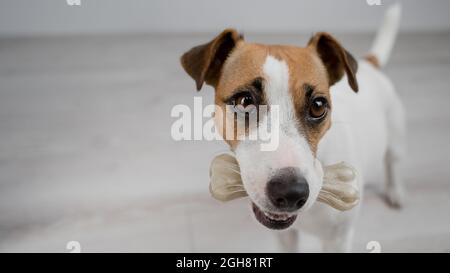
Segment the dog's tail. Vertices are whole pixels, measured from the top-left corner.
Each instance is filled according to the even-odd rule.
[[[388,61],[396,39],[397,34],[399,27],[401,16],[401,3],[396,3],[388,8],[381,26],[378,31],[375,39],[369,54],[366,56],[366,60],[373,64],[374,66],[378,67],[382,67],[386,65]]]

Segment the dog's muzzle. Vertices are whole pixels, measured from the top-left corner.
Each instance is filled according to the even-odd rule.
[[[266,195],[274,209],[270,212],[261,209],[253,203],[253,211],[257,220],[266,227],[273,229],[283,229],[287,228],[294,223],[297,217],[296,212],[306,203],[309,196],[309,187],[307,181],[301,174],[299,168],[290,167],[279,169],[266,185]]]
[[[287,213],[274,213],[266,212],[262,210],[256,205],[252,201],[252,208],[256,218],[259,222],[268,228],[273,229],[279,229],[277,230],[285,229],[292,225],[295,221],[297,217],[296,213],[294,215]]]
[[[320,192],[316,192],[315,188],[309,186],[306,179],[302,176],[298,168],[285,168],[281,169],[274,175],[270,176],[269,182],[265,185],[264,192],[267,201],[260,206],[256,205],[261,198],[252,199],[252,208],[257,220],[266,227],[273,229],[283,229],[287,228],[295,222],[299,210],[307,210],[315,200],[321,202],[341,211],[349,210],[356,206],[359,202],[359,191],[358,176],[356,170],[349,165],[343,162],[323,167],[320,162],[316,159],[315,167],[317,175],[317,179],[309,177],[308,180],[313,185],[320,182]],[[247,196],[249,196],[243,184],[239,165],[235,157],[229,153],[226,153],[216,156],[211,164],[210,173],[210,192],[214,198],[224,202]]]

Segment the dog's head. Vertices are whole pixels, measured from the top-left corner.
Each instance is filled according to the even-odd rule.
[[[322,186],[321,169],[316,164],[316,153],[319,142],[331,125],[331,104],[329,88],[346,74],[349,85],[357,93],[358,87],[355,75],[357,68],[356,60],[328,33],[319,33],[313,36],[306,47],[302,47],[248,43],[234,29],[227,29],[208,43],[192,48],[181,57],[181,63],[188,74],[194,79],[199,91],[205,82],[215,88],[215,104],[226,113],[225,109],[231,107],[237,114],[215,115],[216,126],[222,135],[228,130],[234,130],[235,138],[224,138],[235,153],[240,166],[244,186],[253,203],[253,210],[257,219],[266,226],[273,229],[283,229],[289,227],[295,220],[298,213],[307,209],[314,203]],[[277,104],[279,122],[278,134],[279,146],[273,151],[262,151],[258,141],[241,138],[233,125],[241,114],[247,115],[262,105],[267,105],[268,109],[266,116],[258,116],[258,123],[266,118],[272,107]],[[254,129],[249,124],[243,134],[251,134]]]

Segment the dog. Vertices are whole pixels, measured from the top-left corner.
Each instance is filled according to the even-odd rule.
[[[279,145],[275,151],[261,151],[258,141],[235,139],[224,139],[235,154],[238,161],[244,186],[252,202],[252,210],[257,220],[266,227],[276,230],[282,252],[298,252],[302,235],[298,231],[309,233],[318,237],[322,243],[322,250],[328,252],[351,252],[354,223],[359,211],[359,206],[347,212],[339,212],[316,201],[322,183],[315,165],[316,158],[325,165],[344,161],[354,166],[358,173],[361,192],[365,183],[380,180],[380,174],[385,173],[385,194],[388,204],[394,207],[401,207],[403,200],[402,179],[399,166],[404,155],[405,119],[404,109],[392,83],[380,70],[389,59],[399,25],[401,8],[398,4],[387,9],[384,21],[377,34],[372,48],[367,56],[357,60],[331,35],[325,32],[315,33],[305,47],[248,43],[235,29],[226,29],[210,42],[194,47],[182,55],[181,62],[184,69],[195,81],[198,91],[205,83],[215,88],[215,105],[225,111],[226,106],[234,107],[235,111],[247,114],[249,110],[262,105],[279,105]],[[216,117],[216,125],[222,135],[228,128],[226,124],[234,124],[236,115]]]

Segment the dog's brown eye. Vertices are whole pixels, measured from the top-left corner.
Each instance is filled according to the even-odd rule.
[[[310,116],[313,118],[317,119],[321,118],[326,114],[327,110],[327,101],[325,98],[321,97],[317,98],[315,98],[312,102],[311,106],[310,107]]]
[[[246,93],[239,95],[234,99],[234,104],[235,108],[237,108],[241,111],[245,112],[247,107],[254,105],[254,101],[252,96],[250,94]]]

